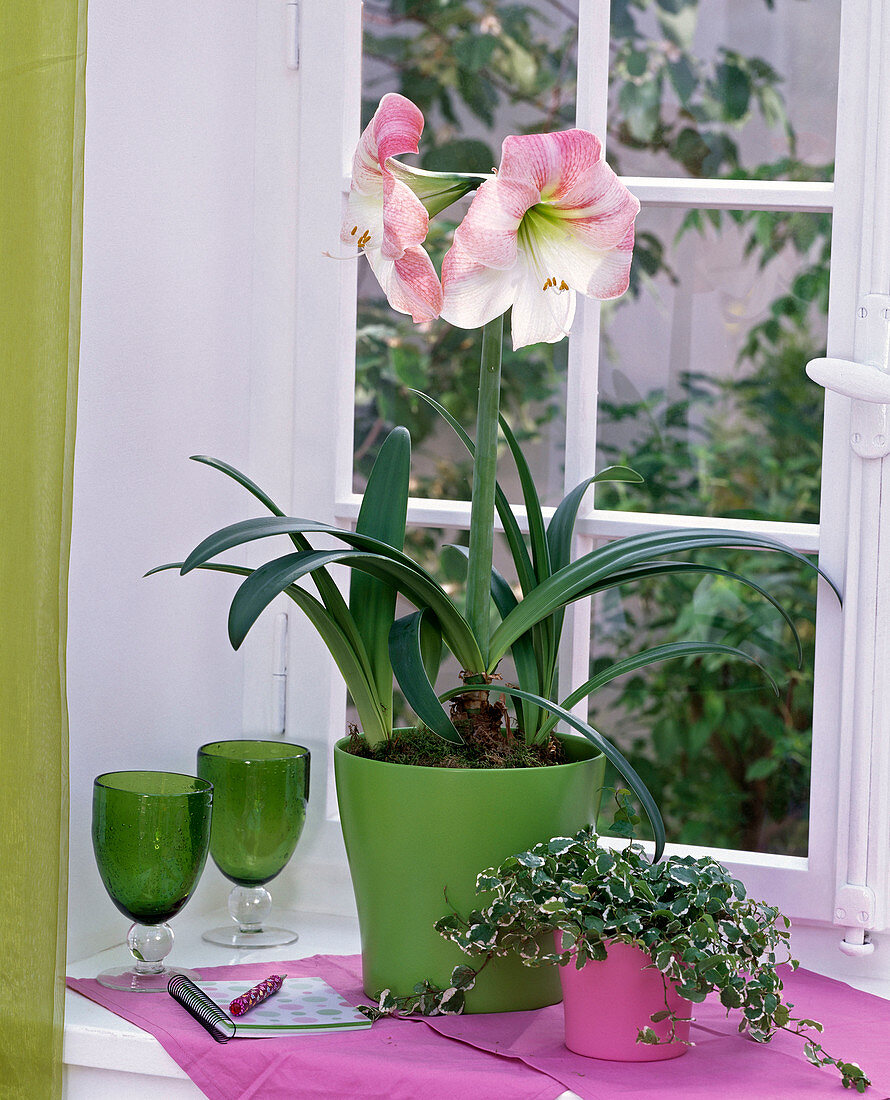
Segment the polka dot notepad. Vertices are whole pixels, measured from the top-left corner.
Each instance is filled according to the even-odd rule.
[[[371,1027],[371,1022],[322,979],[317,977],[289,977],[284,980],[281,990],[234,1020],[236,1037],[267,1037],[297,1032],[308,1034]],[[246,992],[254,984],[246,981],[202,981],[195,984],[232,1020],[228,1007],[233,1000]]]

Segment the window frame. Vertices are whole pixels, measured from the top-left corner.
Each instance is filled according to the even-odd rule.
[[[313,489],[299,494],[300,512],[341,524],[355,521],[361,498],[352,491],[356,265],[319,258],[332,247],[349,183],[351,157],[359,132],[361,53],[361,0],[325,0],[302,8],[298,173],[296,312],[294,481],[303,487],[308,471]],[[828,924],[837,919],[839,892],[853,873],[871,884],[881,902],[860,927],[883,928],[890,878],[890,730],[880,743],[882,714],[890,692],[880,661],[884,640],[871,655],[847,640],[841,665],[844,622],[854,615],[849,600],[843,610],[821,580],[818,599],[809,845],[807,858],[672,845],[675,850],[714,853],[757,894],[766,896],[791,916]],[[890,98],[890,46],[890,13],[880,0],[842,0],[835,182],[819,183],[631,178],[624,180],[644,204],[725,209],[802,210],[833,214],[828,347],[830,356],[861,358],[864,336],[856,312],[863,293],[890,290],[890,215],[881,212],[879,179],[890,177],[890,120],[879,116],[880,91]],[[588,506],[578,520],[577,554],[602,541],[641,531],[689,526],[768,533],[797,551],[818,552],[821,566],[841,587],[859,584],[859,517],[846,508],[851,486],[850,400],[826,391],[823,438],[822,522],[818,525],[611,512]],[[588,425],[596,422],[599,306],[582,300],[569,345],[565,482],[569,489],[594,468],[596,440]],[[579,54],[591,62],[578,76],[577,125],[605,133],[609,47],[609,5],[602,0],[580,0]],[[590,617],[589,600],[570,609],[563,660],[565,683],[587,678]],[[345,720],[345,691],[331,663],[315,654],[311,681],[320,685],[329,744],[342,732]],[[469,502],[410,499],[407,522],[421,526],[469,527]],[[849,680],[870,685],[875,714],[869,729],[854,721],[851,691],[841,686]],[[874,760],[865,806],[851,816],[855,790],[863,785],[863,758]],[[320,348],[332,362],[329,386],[318,386],[315,360]],[[327,822],[336,822],[336,800],[328,777]],[[306,632],[295,632],[294,645],[306,643]]]

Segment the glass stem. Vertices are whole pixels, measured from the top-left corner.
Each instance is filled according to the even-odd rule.
[[[147,926],[134,923],[128,932],[127,943],[134,960],[133,969],[135,973],[143,975],[160,974],[164,969],[164,960],[173,947],[173,933],[167,924]]]
[[[164,970],[164,966],[163,962],[150,963],[142,960],[134,960],[133,969],[135,973],[143,975],[156,974],[160,973]]]
[[[255,887],[235,886],[229,894],[228,907],[231,918],[237,924],[239,931],[244,934],[255,934],[263,931],[263,926],[270,916],[272,903],[271,896],[265,888],[260,886]]]
[[[466,605],[468,621],[487,667],[490,636],[491,575],[493,554],[495,501],[503,319],[503,315],[485,324],[483,329],[472,493]],[[487,668],[467,671],[485,673]]]

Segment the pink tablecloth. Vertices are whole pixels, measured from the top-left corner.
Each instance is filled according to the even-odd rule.
[[[220,1046],[170,997],[112,991],[89,979],[68,978],[67,985],[152,1034],[210,1100],[290,1100],[313,1097],[390,1100],[551,1100],[568,1088],[586,1100],[629,1100],[672,1097],[734,1100],[850,1097],[833,1068],[817,1069],[805,1061],[802,1040],[783,1034],[767,1046],[744,1040],[717,1001],[698,1006],[692,1032],[695,1047],[684,1057],[665,1062],[642,1064],[615,1063],[579,1057],[563,1047],[561,1005],[530,1012],[376,1022],[371,1029],[330,1035],[236,1040]],[[784,975],[787,998],[796,1005],[796,1012],[825,1023],[823,1044],[830,1053],[861,1064],[874,1083],[866,1095],[878,1100],[890,1098],[890,1002],[804,970]],[[354,1004],[368,1003],[361,989],[359,956],[315,956],[305,960],[274,963],[275,972],[322,977]],[[260,980],[268,976],[269,963],[199,969],[204,978]]]

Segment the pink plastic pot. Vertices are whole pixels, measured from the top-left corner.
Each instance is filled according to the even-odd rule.
[[[634,1062],[665,1060],[681,1056],[690,1049],[682,1041],[655,1045],[636,1042],[638,1030],[649,1025],[662,1040],[670,1033],[670,1020],[652,1023],[650,1016],[666,1007],[662,975],[656,969],[645,969],[652,960],[641,948],[626,943],[610,943],[608,947],[608,958],[603,961],[588,961],[580,971],[571,963],[558,969],[562,985],[565,1022],[565,1045],[575,1053],[599,1059]],[[667,1004],[677,1015],[689,1017],[692,1004],[678,995],[669,982]],[[679,1039],[688,1040],[689,1022],[676,1024],[676,1034]],[[562,938],[557,932],[557,950]]]

